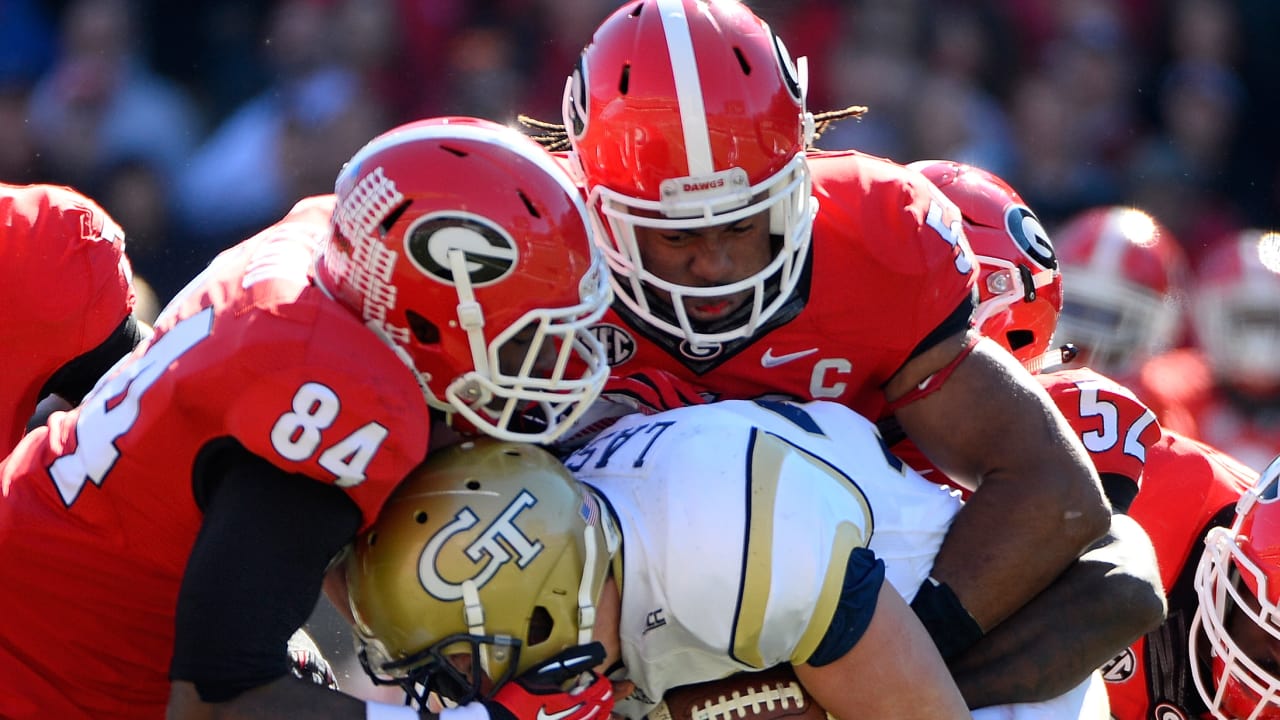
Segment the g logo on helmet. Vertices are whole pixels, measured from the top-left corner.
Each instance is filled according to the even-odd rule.
[[[773,34],[772,38],[776,57],[784,82],[793,99],[803,108],[805,89],[799,72],[784,43],[778,35]]]
[[[1024,255],[1041,267],[1048,269],[1058,268],[1058,262],[1052,242],[1037,217],[1028,207],[1015,205],[1006,209],[1005,216],[1006,229]]]
[[[454,536],[475,526],[480,520],[470,508],[465,507],[447,524],[428,541],[419,557],[418,574],[423,588],[434,597],[444,601],[456,601],[463,598],[463,585],[469,582],[478,590],[488,583],[503,565],[514,560],[519,568],[526,568],[545,547],[540,541],[528,538],[514,523],[516,516],[525,509],[536,504],[537,500],[528,490],[523,490],[477,538],[463,549],[463,555],[478,567],[471,577],[452,582],[441,575],[437,566],[437,561],[446,545]]]
[[[565,93],[562,111],[566,130],[570,137],[580,140],[585,132],[588,120],[588,109],[589,97],[586,65],[584,57],[580,56],[574,71],[568,81]]]
[[[464,268],[473,287],[496,283],[512,273],[517,264],[519,254],[515,242],[505,230],[485,217],[463,212],[451,211],[425,215],[415,221],[405,234],[404,244],[407,257],[422,273],[439,282],[452,285],[457,283],[450,255],[455,249],[464,255]]]

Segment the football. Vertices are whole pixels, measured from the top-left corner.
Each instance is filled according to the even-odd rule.
[[[648,714],[648,720],[815,720],[828,720],[828,715],[803,688],[789,665],[781,665],[764,671],[739,673],[719,680],[673,688],[667,692],[662,702]]]

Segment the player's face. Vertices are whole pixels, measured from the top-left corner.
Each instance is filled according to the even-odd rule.
[[[510,339],[503,343],[498,351],[498,359],[501,372],[508,375],[517,375],[531,350],[538,327],[538,323],[532,323],[521,330]],[[553,371],[556,361],[556,344],[545,339],[536,350],[533,375],[537,377],[545,377]]]
[[[443,680],[438,687],[429,694],[425,708],[437,714],[447,707],[456,707],[461,696],[454,693],[465,694],[471,692],[476,692],[478,697],[488,696],[493,690],[493,683],[488,677],[481,673],[478,679],[480,684],[478,688],[463,686],[459,687],[453,679]],[[457,678],[472,678],[473,657],[470,653],[464,652],[446,654],[446,661],[458,672]],[[442,672],[437,678],[437,682],[446,677]]]
[[[636,228],[636,239],[645,269],[662,279],[675,284],[696,287],[710,287],[732,283],[754,275],[769,264],[773,254],[769,231],[768,210],[733,223],[686,230],[659,229],[640,226]],[[711,323],[727,316],[752,299],[752,291],[748,289],[730,295],[685,299],[686,310],[692,320]]]
[[[1263,669],[1274,677],[1280,678],[1280,639],[1274,636],[1243,612],[1237,610],[1232,612],[1226,623],[1227,632],[1245,654]],[[1258,611],[1257,601],[1247,590],[1241,593],[1250,603],[1254,612]]]

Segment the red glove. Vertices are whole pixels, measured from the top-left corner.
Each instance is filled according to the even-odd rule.
[[[593,403],[571,428],[555,441],[555,452],[564,456],[582,447],[622,417],[638,412],[649,415],[673,408],[707,403],[711,396],[703,393],[694,386],[664,371],[658,370],[640,370],[625,376],[611,376],[597,402]]]
[[[602,397],[622,402],[628,402],[645,414],[652,414],[674,408],[707,403],[707,399],[698,387],[662,370],[645,369],[632,372],[624,376],[613,375],[609,378],[603,391]]]
[[[612,681],[591,669],[603,661],[603,649],[597,641],[567,650],[502,686],[491,699],[480,701],[488,712],[491,720],[607,720],[614,706]],[[566,691],[565,683],[571,683]]]

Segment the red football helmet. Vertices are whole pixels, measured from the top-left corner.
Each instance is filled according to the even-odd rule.
[[[964,232],[981,268],[978,285],[979,304],[973,321],[983,334],[997,341],[1012,353],[1026,366],[1038,372],[1048,352],[1062,306],[1062,280],[1053,244],[1037,218],[1015,190],[1000,178],[982,169],[956,162],[931,160],[912,163],[908,166],[923,173],[959,208],[964,222]]]
[[[1197,338],[1216,376],[1242,390],[1269,394],[1280,387],[1280,283],[1280,233],[1246,230],[1229,241],[1222,242],[1207,252],[1198,270],[1192,316]]]
[[[316,265],[319,284],[389,343],[418,374],[429,404],[485,433],[502,439],[547,442],[565,430],[598,394],[608,374],[604,350],[586,329],[601,317],[611,299],[601,254],[591,241],[589,220],[578,190],[549,154],[520,132],[488,121],[468,118],[440,118],[405,124],[375,138],[352,157],[337,178],[333,232]]]
[[[1106,374],[1131,375],[1144,360],[1174,346],[1180,334],[1188,262],[1176,238],[1151,215],[1132,207],[1112,206],[1089,209],[1068,220],[1055,234],[1066,287],[1056,341],[1078,346],[1080,361]]]
[[[1215,527],[1208,534],[1194,581],[1199,603],[1192,625],[1190,646],[1194,682],[1214,717],[1222,719],[1280,720],[1280,678],[1274,670],[1280,650],[1280,457],[1266,467],[1255,486],[1238,501],[1235,520],[1230,528]]]
[[[813,137],[813,117],[806,110],[807,67],[802,57],[796,64],[767,24],[736,0],[637,0],[620,7],[598,28],[567,84],[563,106],[565,126],[588,193],[588,204],[603,227],[596,232],[612,271],[615,292],[628,309],[653,326],[699,347],[750,336],[785,304],[796,288],[808,251],[813,218],[817,209],[804,152]],[[646,270],[636,243],[635,227],[691,229],[735,222],[768,209],[770,229],[778,248],[771,263],[751,277],[726,285],[695,287],[671,283]],[[754,297],[741,314],[711,327],[695,327],[685,311],[684,299],[721,296],[752,289]]]

